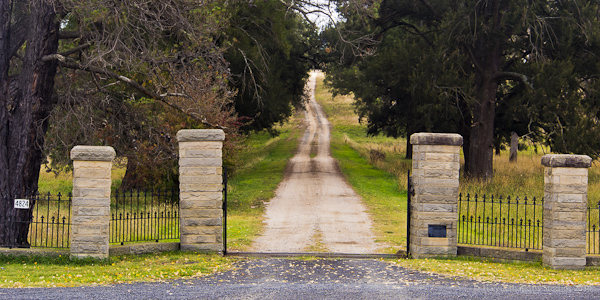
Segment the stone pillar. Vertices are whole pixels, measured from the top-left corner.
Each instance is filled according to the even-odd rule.
[[[588,169],[591,165],[591,157],[582,155],[544,155],[542,159],[542,164],[545,168],[545,178],[543,224],[543,264],[556,269],[583,269],[586,264],[586,237],[585,233],[586,223]]]
[[[222,147],[225,136],[224,130],[182,130],[177,133],[177,137],[179,144],[180,215],[181,251],[223,251],[222,236],[223,232],[222,225],[223,213],[222,209],[223,189],[222,166]]]
[[[87,146],[76,146],[71,151],[71,158],[73,162],[73,189],[70,243],[71,257],[90,257],[104,259],[109,257],[109,235],[111,176],[112,161],[116,155],[113,147]]]
[[[457,237],[458,203],[460,159],[460,147],[464,141],[461,135],[453,134],[416,133],[410,137],[410,141],[413,146],[413,157],[412,161],[413,167],[412,184],[415,192],[411,200],[411,222],[409,251],[412,257],[416,258],[446,256],[457,256]]]

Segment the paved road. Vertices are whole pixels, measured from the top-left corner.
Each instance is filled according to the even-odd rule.
[[[346,181],[330,153],[330,125],[320,106],[315,100],[314,94],[317,72],[312,72],[307,85],[311,96],[306,111],[307,130],[300,142],[297,154],[290,160],[284,179],[276,191],[276,196],[268,202],[265,211],[266,221],[264,233],[253,242],[252,249],[261,252],[294,252],[319,251],[341,253],[376,253],[377,249],[385,246],[374,242],[374,236],[371,231],[372,223],[363,203]]]
[[[280,299],[284,300],[301,299],[490,299],[600,299],[600,287],[541,285],[526,285],[495,283],[481,283],[470,279],[448,278],[402,268],[389,261],[373,260],[313,260],[263,259],[238,261],[236,269],[199,279],[158,283],[125,284],[101,287],[8,289],[0,289],[0,299],[177,299]]]

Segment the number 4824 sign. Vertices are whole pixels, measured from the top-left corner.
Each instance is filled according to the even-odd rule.
[[[14,202],[14,208],[17,209],[29,209],[30,207],[29,200],[27,199],[15,199]]]

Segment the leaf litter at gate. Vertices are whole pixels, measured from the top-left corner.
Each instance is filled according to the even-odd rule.
[[[375,282],[383,284],[395,284],[399,283],[412,284],[446,282],[450,281],[453,286],[466,285],[475,285],[479,283],[487,283],[500,284],[507,283],[540,284],[587,285],[600,285],[599,268],[593,267],[580,271],[558,271],[545,268],[539,263],[497,263],[474,259],[457,258],[453,259],[390,260],[338,260],[332,259],[302,260],[294,259],[290,260],[280,259],[244,260],[235,264],[236,270],[214,275],[221,280],[231,282],[255,284],[262,281],[293,283],[300,282],[304,283],[365,282]]]
[[[408,285],[437,282],[442,282],[459,285],[477,283],[477,281],[448,279],[444,276],[419,272],[395,265],[393,261],[375,260],[329,259],[312,259],[308,260],[294,259],[261,259],[259,260],[248,260],[240,261],[234,264],[234,269],[223,273],[201,279],[205,280],[241,284],[257,284],[269,282],[276,282],[290,284],[300,283],[305,284],[339,283],[346,284],[362,284],[367,283],[390,284],[403,284]]]
[[[587,268],[581,271],[558,271],[545,268],[539,263],[497,263],[474,259],[457,258],[453,259],[390,260],[340,260],[330,259],[292,260],[280,259],[245,260],[235,264],[236,271],[231,271],[216,275],[223,280],[235,283],[258,284],[264,282],[278,282],[291,284],[298,283],[368,283],[391,284],[437,284],[442,283],[452,286],[475,286],[481,284],[496,284],[503,286],[508,283],[531,284],[592,285],[600,284],[597,267]]]

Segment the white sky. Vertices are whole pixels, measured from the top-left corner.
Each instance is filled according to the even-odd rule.
[[[323,27],[332,22],[329,16],[327,16],[323,14],[317,13],[313,13],[308,16],[310,20],[316,23],[318,27],[322,28]],[[334,20],[339,21],[339,16],[336,11],[335,6],[335,5],[328,0],[318,0],[315,2],[325,4],[330,3],[329,9],[328,13],[332,16]]]

